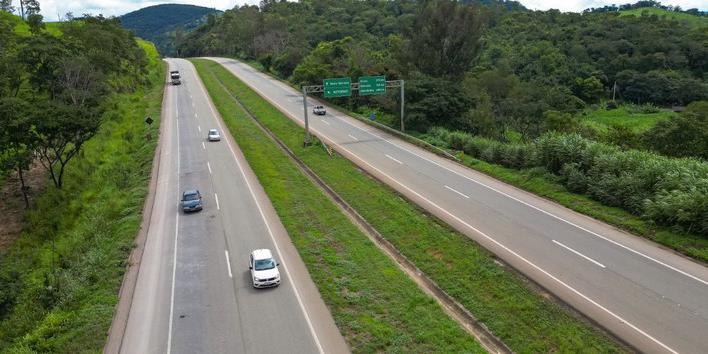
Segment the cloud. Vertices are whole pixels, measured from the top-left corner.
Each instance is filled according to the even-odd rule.
[[[258,4],[260,0],[149,0],[145,1],[139,0],[40,0],[42,14],[48,22],[64,16],[68,11],[77,16],[87,13],[96,15],[101,13],[105,16],[117,16],[149,6],[166,3],[172,3],[191,4],[225,10],[230,9],[237,5],[250,4]],[[635,3],[636,0],[518,0],[528,8],[538,10],[557,9],[563,11],[573,11],[578,12],[591,7],[600,7],[613,4]],[[680,6],[684,9],[697,8],[708,11],[708,2],[704,0],[671,0],[662,2],[666,5]],[[14,5],[19,6],[19,0],[13,0]]]
[[[101,14],[105,16],[117,16],[146,7],[166,3],[171,3],[190,4],[224,10],[230,9],[237,5],[247,4],[258,4],[259,0],[150,0],[146,1],[138,0],[40,0],[41,13],[47,21],[51,21],[56,20],[62,17],[68,12],[72,12],[75,16],[79,16],[85,13],[96,15]],[[13,0],[13,5],[19,8],[19,0]]]
[[[629,0],[627,1],[615,0],[532,0],[517,0],[529,9],[540,10],[557,9],[564,12],[579,12],[589,8],[595,8],[613,4],[618,5],[628,3],[636,3],[638,0]],[[708,10],[708,2],[705,0],[673,0],[669,1],[660,1],[664,5],[679,6],[683,9],[697,8],[703,10]]]

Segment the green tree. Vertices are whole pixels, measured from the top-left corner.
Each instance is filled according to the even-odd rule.
[[[467,97],[461,93],[460,84],[443,79],[419,74],[406,82],[406,92],[407,108],[406,118],[407,126],[415,130],[424,131],[436,126],[453,127],[460,122],[461,117],[467,110],[471,103]]]
[[[480,39],[488,21],[487,14],[480,7],[464,5],[452,0],[435,0],[424,2],[424,6],[416,18],[414,26],[405,33],[408,40],[405,50],[404,57],[407,62],[402,65],[406,66],[409,62],[418,70],[425,74],[437,77],[459,77],[469,69],[474,59],[478,56],[480,48]]]
[[[693,156],[702,158],[708,161],[708,101],[698,101],[687,106],[685,111],[677,117],[657,123],[651,130],[646,133],[644,137],[645,143],[656,151],[669,156]]]
[[[49,172],[54,185],[58,188],[62,188],[65,169],[72,158],[76,156],[85,142],[95,135],[100,125],[100,119],[95,113],[95,109],[84,107],[68,105],[55,100],[42,103],[33,118],[39,138],[37,149],[40,161],[45,169]]]
[[[28,170],[33,160],[33,153],[37,143],[37,136],[33,128],[30,118],[30,109],[28,104],[23,100],[13,97],[4,97],[0,99],[0,124],[3,128],[0,132],[0,170],[12,170],[16,172],[21,184],[21,189],[26,208],[29,208],[28,188],[25,183],[24,175],[24,171]]]
[[[469,110],[460,116],[459,125],[463,130],[477,135],[481,135],[486,137],[495,138],[499,137],[501,128],[497,124],[490,95],[483,91],[477,97],[474,108]]]
[[[569,114],[551,110],[543,113],[544,130],[549,131],[563,132],[567,133],[578,132],[579,124],[578,120]]]
[[[0,11],[4,11],[9,13],[13,13],[15,10],[14,6],[12,6],[12,0],[0,0]]]
[[[574,94],[578,97],[588,102],[597,102],[602,96],[604,92],[604,87],[601,81],[597,77],[591,76],[587,78],[575,78],[575,85],[573,89]]]

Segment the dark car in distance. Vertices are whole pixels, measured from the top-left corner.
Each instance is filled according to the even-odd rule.
[[[181,203],[182,210],[185,212],[190,212],[202,210],[203,206],[202,203],[202,197],[199,191],[195,189],[196,190],[190,190],[184,191],[182,196]]]

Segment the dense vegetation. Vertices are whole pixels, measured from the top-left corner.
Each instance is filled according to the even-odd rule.
[[[567,173],[583,174],[588,182],[626,184],[622,194],[611,196],[619,186],[587,186],[572,189],[613,206],[620,206],[655,223],[679,227],[699,234],[708,234],[701,220],[707,219],[704,182],[708,177],[701,161],[672,159],[628,149],[652,150],[666,156],[708,158],[708,105],[699,102],[708,99],[708,34],[702,26],[668,16],[646,15],[626,16],[610,11],[587,11],[581,14],[554,11],[528,11],[514,2],[486,2],[438,0],[422,2],[406,1],[354,1],[313,0],[297,2],[263,1],[260,6],[239,6],[192,32],[181,45],[183,55],[227,55],[257,61],[266,70],[297,85],[321,83],[322,78],[384,74],[390,79],[406,79],[406,127],[421,134],[441,127],[512,149],[522,146],[535,147],[539,139],[554,131],[582,138],[585,145],[615,149],[602,172],[592,172],[592,165],[575,166],[578,161],[563,161],[569,165],[547,170],[552,174]],[[383,111],[383,123],[396,123],[397,95],[334,100],[354,111]],[[625,171],[631,161],[624,157],[645,154],[656,163],[656,178],[631,184],[628,180],[646,177]],[[695,178],[684,188],[673,168],[680,168]],[[627,113],[622,119],[602,121],[591,117],[612,115],[614,111]],[[675,115],[660,106],[687,106],[686,111]],[[638,6],[654,6],[665,13],[660,4],[648,2],[622,8],[631,11]],[[472,154],[492,163],[500,162],[487,154]],[[465,149],[442,139],[431,139],[445,146]],[[547,166],[533,157],[524,166]],[[610,169],[617,178],[599,182],[591,179],[610,176]],[[679,15],[694,16],[692,11]]]
[[[588,195],[610,206],[618,206],[661,224],[682,225],[687,230],[708,236],[708,163],[691,158],[683,159],[669,158],[648,152],[633,150],[627,151],[614,146],[586,139],[576,134],[566,134],[555,132],[546,133],[531,143],[508,144],[459,132],[450,132],[440,127],[428,132],[428,138],[486,161],[517,169],[524,168],[541,167],[558,176],[570,191]]]
[[[173,56],[177,54],[176,49],[176,43],[180,43],[185,35],[207,21],[208,15],[219,11],[212,8],[191,5],[175,4],[161,4],[140,9],[118,17],[124,27],[131,30],[139,37],[154,43],[161,54],[167,56]]]
[[[23,232],[13,245],[0,253],[0,352],[98,352],[103,346],[111,320],[127,258],[141,219],[141,211],[156,141],[145,142],[146,133],[155,135],[157,127],[144,124],[144,115],[159,115],[164,70],[156,50],[150,43],[139,42],[115,20],[98,17],[83,17],[56,26],[61,34],[55,37],[42,29],[41,22],[30,22],[30,32],[15,31],[10,15],[3,13],[0,19],[0,80],[1,158],[6,165],[20,174],[33,158],[42,160],[49,170],[47,174],[55,183],[42,194],[28,212]]]
[[[33,20],[27,22],[31,30],[26,36],[17,32],[11,15],[4,13],[0,21],[0,118],[3,128],[0,134],[0,149],[3,153],[1,162],[3,167],[17,172],[23,185],[22,174],[36,158],[47,170],[56,188],[62,188],[66,166],[79,152],[83,144],[95,134],[100,126],[106,100],[112,93],[132,91],[144,83],[147,63],[146,55],[129,32],[122,28],[117,20],[90,16],[74,19],[61,25],[61,35],[57,36],[46,31],[39,15],[32,15]]]
[[[683,105],[708,97],[708,87],[704,74],[708,69],[708,33],[683,22],[651,16],[621,16],[616,13],[561,13],[557,11],[506,11],[505,3],[493,2],[491,6],[468,6],[449,1],[345,1],[314,0],[295,3],[264,0],[261,7],[245,6],[231,10],[191,34],[181,47],[184,55],[219,54],[258,60],[268,69],[296,84],[319,83],[323,77],[351,76],[355,78],[367,74],[386,74],[390,79],[403,78],[409,81],[407,119],[411,128],[424,131],[433,126],[443,126],[498,139],[506,129],[513,129],[529,139],[544,132],[544,113],[551,111],[574,114],[588,106],[610,100],[659,105]],[[354,107],[373,100],[393,113],[396,103],[390,100],[357,98],[348,103]]]

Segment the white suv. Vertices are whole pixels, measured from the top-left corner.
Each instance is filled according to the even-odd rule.
[[[258,288],[278,286],[280,283],[280,275],[278,269],[279,263],[276,262],[272,255],[271,251],[268,249],[258,249],[251,252],[249,262],[249,267],[251,274],[253,287]]]
[[[326,114],[326,110],[324,106],[320,105],[317,105],[313,107],[313,113],[316,115],[324,115]]]

